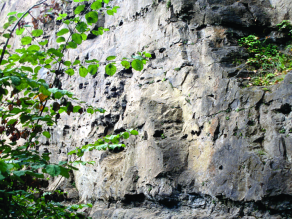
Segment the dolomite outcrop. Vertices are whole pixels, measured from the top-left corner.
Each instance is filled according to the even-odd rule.
[[[292,73],[288,73],[283,82],[269,87],[269,91],[265,91],[260,87],[243,88],[243,78],[250,73],[235,61],[247,59],[248,54],[237,42],[239,38],[251,34],[270,37],[275,43],[283,45],[289,40],[277,31],[276,25],[283,20],[292,20],[292,3],[287,0],[187,0],[171,0],[171,6],[167,8],[167,2],[160,0],[113,0],[110,4],[121,6],[116,15],[101,17],[97,26],[109,27],[110,31],[99,37],[92,36],[79,47],[64,54],[71,62],[78,58],[82,63],[87,58],[101,60],[101,66],[95,76],[81,77],[64,75],[60,77],[60,87],[70,91],[87,104],[106,109],[106,114],[84,115],[63,115],[56,126],[49,129],[53,137],[47,143],[44,138],[41,150],[50,150],[52,162],[74,159],[66,154],[76,147],[92,142],[108,134],[118,133],[129,128],[135,128],[140,134],[125,141],[127,147],[120,151],[95,151],[87,152],[83,159],[96,161],[95,165],[79,166],[79,171],[75,171],[70,181],[63,181],[59,188],[69,191],[68,197],[83,202],[90,202],[94,204],[93,209],[87,209],[87,213],[94,218],[285,218],[291,216],[292,200],[292,137],[290,133],[292,129]],[[105,58],[110,55],[115,55],[119,59],[130,56],[137,51],[146,51],[151,53],[152,57],[142,72],[120,68],[114,77],[109,77],[104,73]],[[34,2],[12,0],[2,4],[1,21],[4,14],[22,5],[26,7]],[[49,37],[59,29],[60,25],[53,24],[46,27],[45,35]],[[78,3],[72,3],[63,6],[63,11],[72,16],[72,10]],[[71,185],[74,180],[76,189]],[[54,185],[58,180],[50,182]]]

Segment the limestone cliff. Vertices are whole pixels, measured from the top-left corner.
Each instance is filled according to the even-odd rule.
[[[64,75],[60,78],[61,87],[75,93],[77,97],[91,105],[106,108],[106,114],[74,116],[63,115],[57,126],[50,130],[53,138],[39,149],[51,151],[51,161],[72,160],[65,154],[77,146],[92,142],[107,134],[117,133],[128,128],[136,128],[140,134],[124,142],[128,145],[123,151],[94,151],[85,153],[84,160],[93,160],[97,163],[92,166],[79,166],[80,171],[75,172],[71,182],[64,182],[59,186],[66,191],[71,191],[72,198],[77,196],[72,185],[76,185],[80,202],[90,202],[94,204],[93,209],[88,209],[88,213],[94,218],[286,218],[291,215],[292,201],[292,175],[291,171],[292,159],[292,115],[291,111],[292,99],[292,73],[288,73],[282,83],[270,87],[270,92],[264,90],[260,87],[243,88],[238,69],[235,63],[236,59],[247,59],[247,53],[237,42],[239,38],[252,34],[270,36],[277,44],[285,44],[287,39],[277,32],[276,24],[284,20],[292,20],[292,2],[288,0],[172,0],[170,4],[162,0],[113,0],[112,4],[121,7],[116,15],[99,20],[98,26],[110,27],[110,31],[99,37],[90,37],[82,46],[65,54],[71,60],[79,59],[82,63],[87,58],[101,60],[102,64],[95,76],[86,78]],[[129,57],[136,51],[149,51],[153,56],[142,72],[122,69],[113,77],[109,77],[104,73],[105,58],[111,54],[120,58]],[[5,13],[22,4],[27,6],[29,1],[12,0],[2,4],[1,20]],[[57,24],[46,27],[46,33],[48,37],[61,27]],[[73,16],[72,9],[77,3],[62,6],[68,16]]]

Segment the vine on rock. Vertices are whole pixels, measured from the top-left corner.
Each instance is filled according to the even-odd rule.
[[[103,109],[92,106],[84,107],[69,91],[61,89],[56,81],[61,80],[60,75],[64,73],[73,76],[77,68],[80,77],[97,74],[100,62],[95,59],[86,60],[82,64],[78,59],[74,62],[65,59],[64,54],[67,50],[75,49],[87,39],[88,34],[101,35],[110,29],[100,27],[95,31],[92,26],[97,22],[100,14],[114,15],[119,7],[110,5],[110,0],[98,0],[90,4],[82,4],[85,0],[72,0],[80,4],[74,10],[75,17],[71,18],[65,13],[61,13],[61,4],[54,0],[48,4],[48,0],[43,0],[30,7],[25,13],[13,12],[8,13],[8,22],[4,24],[4,31],[0,35],[6,38],[6,42],[1,50],[0,67],[0,162],[0,218],[85,218],[76,210],[86,207],[92,207],[92,203],[66,206],[53,198],[63,193],[57,190],[49,191],[44,190],[48,176],[55,177],[59,176],[69,178],[69,172],[73,170],[78,171],[74,164],[93,164],[93,162],[84,162],[80,159],[85,151],[113,149],[126,146],[119,141],[128,138],[132,135],[138,135],[138,131],[130,129],[117,135],[106,136],[91,144],[78,148],[67,154],[75,157],[73,161],[67,162],[51,163],[48,152],[41,153],[37,150],[40,145],[39,139],[42,135],[50,139],[52,134],[45,128],[56,124],[62,113],[81,113],[105,113]],[[145,52],[138,54],[130,58],[124,58],[120,61],[116,61],[116,56],[107,56],[105,71],[108,75],[113,76],[117,70],[116,64],[120,64],[127,69],[131,67],[140,72],[147,60],[151,55]],[[63,23],[62,28],[56,32],[56,43],[54,47],[49,46],[54,44],[44,37],[43,26],[49,24],[55,20]],[[21,48],[13,49],[9,43],[12,37],[20,40]],[[40,8],[40,15],[36,18],[30,12],[36,8]],[[48,76],[46,80],[40,78],[40,72],[47,72]],[[24,21],[27,16],[31,16],[31,22]],[[62,4],[70,4],[68,0],[62,0]]]

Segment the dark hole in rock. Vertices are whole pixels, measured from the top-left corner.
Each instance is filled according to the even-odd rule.
[[[189,136],[186,134],[182,136],[182,139],[185,139]]]
[[[159,203],[167,208],[176,208],[178,205],[179,201],[172,199],[162,199],[164,200],[160,200]]]
[[[80,83],[79,85],[79,89],[82,89],[83,87],[83,83]]]
[[[249,120],[247,124],[250,126],[254,126],[255,124],[255,122],[251,120],[250,121]]]
[[[160,48],[159,51],[161,53],[162,53],[167,49],[165,48]]]
[[[277,111],[277,112],[285,114],[289,114],[291,111],[291,105],[287,103],[283,105],[282,105],[280,109],[278,110]]]
[[[124,147],[117,147],[113,149],[109,149],[110,152],[114,153],[118,153],[124,150]]]
[[[117,134],[121,132],[125,132],[127,130],[123,128],[119,128],[120,129],[116,129],[114,132]]]
[[[153,137],[161,137],[162,133],[163,135],[163,130],[155,130]]]
[[[125,195],[123,200],[121,201],[128,204],[130,204],[132,202],[144,202],[145,200],[145,195],[142,193],[138,194],[136,194],[130,195],[132,194],[127,194]]]
[[[123,181],[123,178],[121,178],[121,181]]]
[[[154,52],[152,53],[151,54],[151,58],[149,59],[156,59],[156,56]]]
[[[94,168],[94,172],[97,172],[96,168],[95,170]]]
[[[201,25],[195,29],[199,30],[197,31],[199,31],[207,27],[207,25]]]
[[[121,20],[119,24],[119,26],[122,26],[123,25],[123,21]]]
[[[222,170],[223,168],[222,164],[220,167],[219,165],[219,170]]]

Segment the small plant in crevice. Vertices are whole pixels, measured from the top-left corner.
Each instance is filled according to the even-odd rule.
[[[166,137],[163,132],[161,135],[161,139],[165,139]]]
[[[279,133],[283,134],[287,131],[285,129],[281,129],[279,132]]]
[[[265,151],[261,150],[259,150],[258,153],[258,155],[265,155],[266,154]]]
[[[255,35],[249,35],[249,36],[241,38],[238,42],[240,46],[245,47],[249,55],[249,57],[245,63],[249,72],[255,72],[245,79],[250,80],[247,86],[267,86],[279,83],[283,80],[288,71],[292,70],[292,45],[291,41],[287,43],[286,48],[282,51],[276,44],[272,43],[269,36],[267,37],[261,38]],[[278,24],[279,31],[286,32],[292,37],[292,25],[289,21],[285,20]]]
[[[168,11],[169,9],[172,5],[170,0],[168,2],[167,0],[166,7]]]
[[[182,69],[180,68],[175,68],[174,70],[176,71],[180,71]]]

